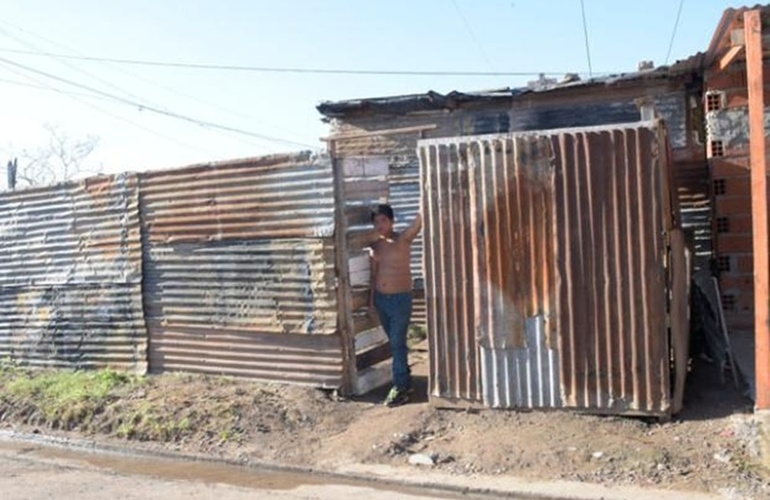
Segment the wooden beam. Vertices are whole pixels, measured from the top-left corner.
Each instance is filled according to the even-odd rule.
[[[321,141],[337,141],[351,139],[363,138],[377,136],[393,135],[409,133],[421,133],[428,130],[433,130],[437,128],[437,124],[427,124],[425,125],[421,125],[406,127],[376,130],[358,133],[334,135],[320,138]]]
[[[756,396],[755,405],[758,410],[770,410],[770,269],[768,251],[768,227],[767,168],[764,119],[765,110],[764,95],[762,35],[761,15],[759,10],[751,10],[744,13],[746,45],[750,143],[750,165],[753,241],[754,293],[755,361],[756,376]]]
[[[720,59],[719,64],[719,71],[725,70],[744,50],[744,45],[738,45],[730,48],[726,54]]]
[[[344,188],[344,174],[340,159],[337,156],[336,146],[335,142],[330,142],[329,146],[334,184],[335,208],[335,259],[337,290],[338,333],[340,337],[342,356],[342,384],[339,390],[344,395],[349,395],[353,393],[356,386],[358,374],[356,368],[355,345],[355,335],[352,331],[353,321],[352,317],[348,262],[349,260],[347,240],[347,221],[345,214],[346,199]]]

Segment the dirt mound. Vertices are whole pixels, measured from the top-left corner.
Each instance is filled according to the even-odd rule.
[[[567,412],[527,412],[439,409],[427,402],[424,354],[415,353],[416,401],[392,410],[379,404],[384,391],[355,400],[339,400],[331,393],[312,389],[201,375],[172,375],[135,377],[111,371],[68,373],[24,370],[6,367],[0,371],[0,421],[3,425],[48,432],[67,432],[120,443],[130,442],[156,449],[329,468],[351,463],[407,464],[411,455],[421,454],[435,463],[434,467],[454,474],[506,474],[537,479],[565,479],[610,484],[652,485],[667,488],[760,495],[770,492],[758,464],[758,428],[750,413],[750,404],[730,387],[712,380],[709,366],[697,366],[686,400],[687,410],[677,420],[667,423],[641,419],[584,415]]]

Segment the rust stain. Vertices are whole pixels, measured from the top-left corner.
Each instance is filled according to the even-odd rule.
[[[0,339],[7,338],[8,342],[0,342],[0,355],[8,356],[23,365],[80,368],[111,366],[141,372],[146,371],[146,338],[141,307],[141,250],[135,175],[118,175],[0,194],[0,216],[13,224],[5,225],[4,243],[0,249]]]
[[[339,385],[342,371],[341,346],[337,324],[335,254],[332,239],[335,226],[333,177],[329,157],[299,154],[189,167],[172,171],[152,172],[140,175],[142,199],[141,212],[144,225],[145,310],[150,338],[150,364],[153,371],[202,371],[331,386]],[[325,350],[313,351],[320,342]]]
[[[668,162],[663,129],[656,123],[420,141],[422,180],[428,195],[423,207],[425,214],[426,295],[432,363],[433,395],[483,401],[493,406],[570,407],[609,413],[662,415],[670,411],[668,369],[665,234],[676,218],[669,203]],[[468,276],[473,280],[473,293],[458,300]],[[473,323],[456,319],[473,316]]]

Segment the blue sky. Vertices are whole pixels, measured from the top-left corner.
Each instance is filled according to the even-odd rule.
[[[86,0],[4,0],[0,16],[0,160],[46,142],[45,124],[54,124],[73,138],[97,135],[101,142],[90,160],[107,172],[136,171],[324,146],[317,140],[328,132],[314,106],[321,101],[428,91],[473,90],[524,85],[536,76],[493,76],[475,77],[366,75],[362,76],[218,71],[125,65],[68,59],[40,54],[49,53],[110,58],[247,66],[378,70],[409,70],[588,73],[580,0],[141,0],[126,2]],[[593,73],[634,71],[639,60],[664,64],[679,5],[679,0],[584,0]],[[714,0],[685,0],[671,51],[670,63],[706,49],[724,9],[741,5]],[[147,106],[249,132],[252,136],[219,131],[148,111]],[[133,105],[96,95],[94,90],[120,97]],[[78,88],[54,78],[64,79],[90,89]],[[86,95],[65,95],[50,88]]]

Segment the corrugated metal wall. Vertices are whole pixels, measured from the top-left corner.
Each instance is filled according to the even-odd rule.
[[[150,339],[150,367],[152,371],[180,370],[239,375],[320,385],[339,386],[342,367],[341,343],[337,330],[337,313],[334,245],[334,190],[330,159],[302,154],[275,156],[246,161],[190,167],[174,171],[153,172],[141,175],[141,212],[144,225],[145,303]]]
[[[426,281],[431,363],[431,395],[482,402],[493,407],[568,407],[611,413],[664,415],[670,410],[666,286],[666,232],[670,227],[671,208],[666,138],[658,123],[425,141],[419,143],[424,190]]]
[[[125,174],[0,194],[0,357],[8,357],[24,365],[76,368],[89,368],[111,366],[143,372],[146,368],[146,333],[142,310],[141,287],[142,274],[137,182],[136,175]]]
[[[620,413],[664,414],[670,410],[670,398],[666,254],[668,232],[671,228],[670,179],[666,154],[667,142],[662,130],[652,124],[633,127],[561,135],[553,148],[562,165],[556,176],[559,294],[557,323],[563,360],[561,381],[566,406],[605,409]]]

